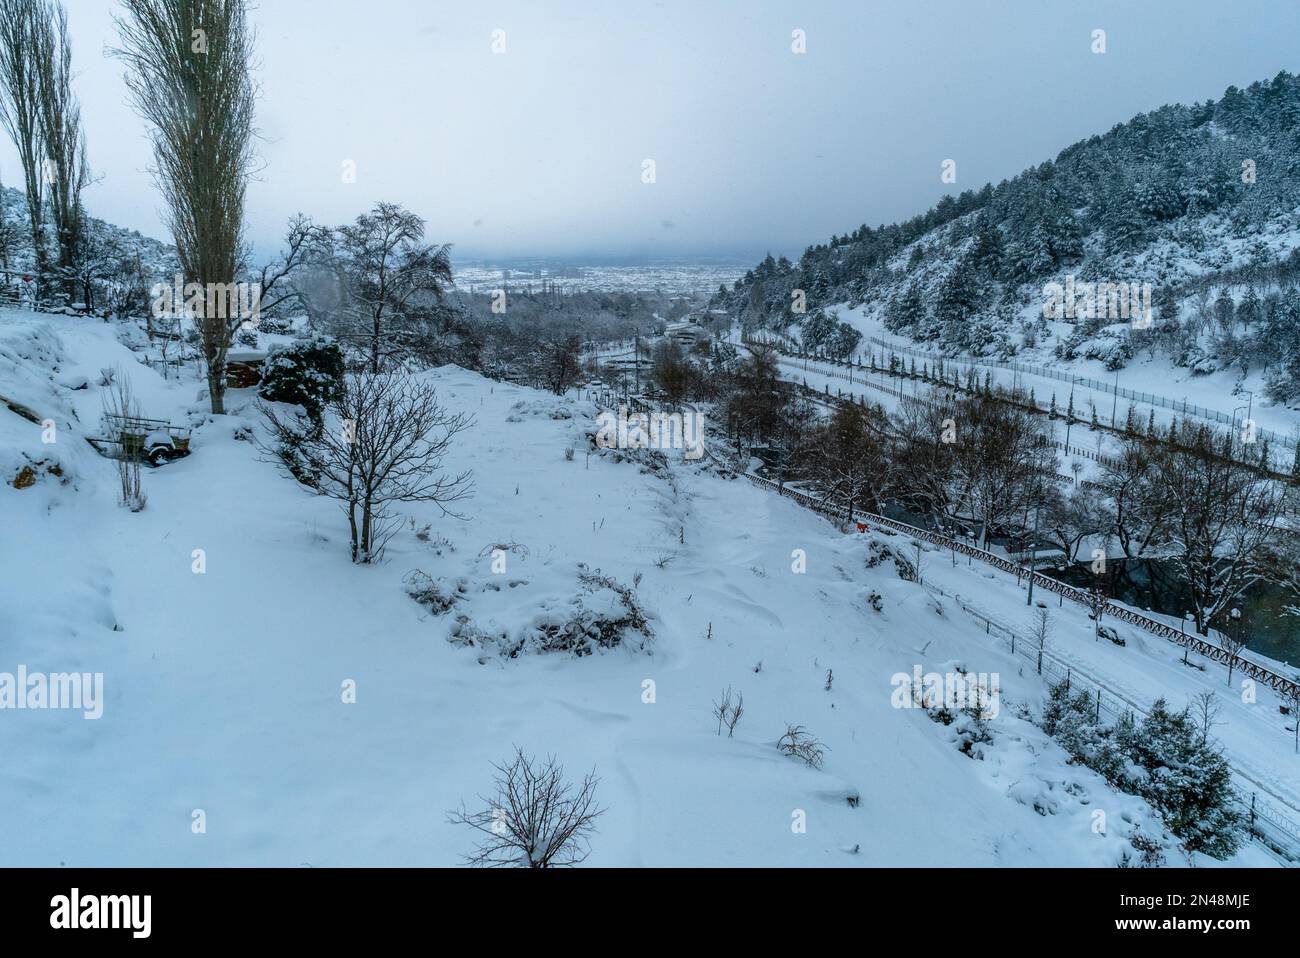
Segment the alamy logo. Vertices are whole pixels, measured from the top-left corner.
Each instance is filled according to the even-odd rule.
[[[704,416],[699,413],[668,413],[660,411],[629,414],[625,405],[620,405],[617,414],[612,411],[602,411],[597,418],[599,430],[595,438],[597,445],[603,448],[668,450],[673,449],[685,449],[684,458],[691,460],[700,459],[704,454]]]
[[[1132,320],[1135,328],[1144,329],[1150,325],[1152,312],[1152,288],[1150,283],[1076,282],[1073,274],[1068,274],[1065,283],[1048,283],[1043,287],[1044,298],[1043,317],[1047,319],[1093,319]]]
[[[1000,711],[1000,673],[950,672],[943,674],[935,672],[924,673],[921,664],[915,664],[911,674],[899,672],[890,677],[894,689],[890,702],[895,709],[944,707],[952,710],[971,709],[978,710],[982,718],[995,719]]]
[[[83,719],[98,720],[103,714],[103,673],[29,673],[25,665],[19,665],[16,673],[0,672],[0,710],[78,709],[83,711]]]
[[[136,939],[149,938],[151,933],[151,895],[82,895],[75,886],[68,895],[59,895],[51,898],[50,928],[61,930],[92,929],[130,929]]]
[[[195,282],[185,283],[183,275],[177,273],[173,285],[155,284],[151,291],[153,316],[160,319],[185,314],[195,318],[240,319],[248,326],[256,326],[260,320],[260,309],[262,294],[261,284],[239,282],[202,284]]]

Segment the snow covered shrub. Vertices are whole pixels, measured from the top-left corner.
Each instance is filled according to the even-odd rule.
[[[1230,768],[1222,755],[1200,733],[1189,711],[1170,712],[1162,698],[1156,702],[1129,743],[1131,758],[1138,767],[1137,792],[1161,813],[1171,832],[1189,849],[1224,859],[1235,853],[1242,843],[1242,816],[1233,805]]]
[[[464,857],[467,864],[480,867],[520,867],[535,868],[568,867],[582,863],[590,853],[589,836],[595,832],[595,820],[606,810],[596,807],[595,790],[599,780],[592,770],[577,785],[564,781],[564,769],[550,756],[544,763],[528,756],[516,746],[514,759],[508,764],[495,765],[494,795],[480,798],[487,807],[471,813],[464,804],[448,816],[451,823],[467,825],[483,835],[474,852]]]
[[[810,767],[820,768],[823,762],[825,746],[800,725],[788,725],[786,733],[778,740],[777,747],[782,754],[800,760]]]
[[[896,547],[872,538],[868,543],[868,554],[865,562],[866,568],[874,568],[887,560],[892,560],[899,578],[908,581],[917,581],[917,570],[914,562],[906,556]]]
[[[1232,856],[1242,843],[1242,816],[1233,805],[1229,764],[1199,731],[1189,711],[1170,713],[1163,699],[1156,701],[1140,725],[1127,715],[1110,728],[1100,725],[1092,697],[1085,691],[1071,697],[1064,681],[1052,688],[1042,727],[1059,741],[1073,759],[1098,772],[1114,786],[1147,800],[1187,849],[1222,859]]]
[[[1138,854],[1136,867],[1127,851],[1124,851],[1119,867],[1123,868],[1134,867],[1150,868],[1164,866],[1165,858],[1162,845],[1159,841],[1146,835],[1138,829],[1135,829],[1129,839],[1131,845]]]
[[[1102,725],[1097,719],[1095,698],[1084,689],[1071,696],[1066,683],[1062,682],[1052,688],[1050,701],[1044,716],[1044,729],[1056,738],[1074,762],[1081,764],[1096,771],[1113,784],[1120,784],[1127,763],[1122,744],[1112,730]]]
[[[259,391],[260,396],[270,402],[280,402],[302,406],[315,425],[321,425],[323,408],[335,398],[343,387],[344,361],[342,351],[337,344],[320,337],[315,337],[286,346],[272,349],[265,364],[265,371]]]
[[[435,615],[445,614],[465,598],[468,588],[467,580],[462,577],[450,583],[434,579],[422,571],[414,570],[404,578],[407,592],[413,600],[429,609]]]
[[[654,636],[649,614],[640,604],[634,586],[627,586],[579,563],[580,592],[566,599],[546,599],[538,613],[511,637],[505,629],[483,630],[465,616],[458,616],[449,633],[449,640],[458,645],[474,645],[494,651],[499,656],[512,659],[524,654],[563,652],[579,657],[592,654],[598,649],[626,646],[638,651],[645,650]],[[527,583],[511,581],[510,587]]]
[[[996,713],[990,709],[990,691],[975,684],[969,686],[973,701],[962,708],[954,723],[959,750],[970,757],[982,760],[985,752],[979,747],[994,740],[989,722]]]
[[[610,648],[624,643],[630,634],[641,636],[637,649],[644,649],[654,634],[649,624],[649,616],[639,603],[634,589],[579,563],[579,579],[584,592],[572,602],[573,613],[565,622],[543,621],[534,626],[534,636],[541,641],[541,651],[565,650],[579,656],[591,654],[595,647]]]

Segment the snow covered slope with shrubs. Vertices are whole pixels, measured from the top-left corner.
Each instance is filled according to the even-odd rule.
[[[898,575],[897,537],[843,534],[810,512],[697,461],[590,447],[596,408],[447,367],[429,373],[447,407],[474,415],[445,465],[473,469],[476,489],[461,522],[416,505],[380,565],[353,566],[340,509],[284,476],[255,443],[264,428],[250,390],[231,393],[228,417],[206,416],[197,379],[163,380],[120,341],[120,324],[0,311],[0,432],[0,672],[103,672],[103,717],[86,720],[79,710],[0,709],[0,863],[8,865],[447,865],[473,849],[474,834],[447,821],[447,811],[490,791],[493,763],[508,760],[513,746],[562,761],[572,779],[595,768],[600,816],[589,865],[1116,865],[1134,852],[1134,832],[1158,840],[1170,865],[1186,862],[1145,801],[1114,791],[1027,720],[1044,703],[1044,684],[948,602]],[[193,426],[192,455],[144,475],[145,509],[134,513],[118,505],[115,466],[88,447],[102,407],[101,369],[131,380],[147,415]],[[897,703],[894,675],[922,671],[999,673],[1002,701],[984,736],[964,714],[947,726]],[[779,753],[776,741],[797,723],[825,745],[819,769]],[[728,687],[745,699],[733,736],[718,733],[713,704]],[[1267,861],[1247,846],[1230,863]]]

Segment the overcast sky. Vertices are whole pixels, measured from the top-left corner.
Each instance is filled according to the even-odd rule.
[[[248,239],[269,252],[290,215],[300,210],[330,224],[346,221],[380,198],[401,202],[429,221],[429,239],[456,243],[456,257],[752,255],[768,249],[789,253],[863,223],[889,222],[921,212],[943,194],[1011,176],[1079,139],[1166,103],[1219,97],[1225,87],[1300,69],[1300,1],[1122,0],[1115,2],[1048,0],[520,0],[262,0],[252,15],[258,31],[262,174],[248,189]],[[164,239],[144,126],[127,104],[121,64],[105,55],[116,42],[113,0],[67,0],[91,164],[99,180],[85,195],[91,214]],[[11,187],[20,181],[11,143],[0,146],[0,174]],[[940,182],[941,162],[957,161],[956,185]],[[1106,30],[1106,53],[1091,52],[1094,29]],[[645,159],[655,160],[656,183],[641,182]],[[791,52],[795,29],[806,34],[806,54]],[[356,163],[356,183],[341,182],[346,160]],[[504,30],[505,53],[492,52],[494,30]]]

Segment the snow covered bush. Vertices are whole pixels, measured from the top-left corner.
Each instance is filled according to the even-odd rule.
[[[1159,811],[1172,832],[1192,851],[1199,851],[1216,858],[1225,859],[1234,854],[1242,843],[1242,816],[1233,805],[1230,768],[1220,752],[1202,736],[1189,712],[1170,712],[1163,699],[1154,703],[1147,717],[1126,743],[1132,759],[1140,771],[1137,782],[1137,792]]]
[[[522,627],[510,628],[491,622],[480,626],[465,612],[457,615],[449,630],[448,639],[455,645],[476,647],[510,660],[525,654],[567,653],[577,657],[590,655],[598,650],[624,646],[636,651],[645,651],[654,636],[650,613],[642,607],[634,588],[579,563],[578,592],[568,597],[556,596],[544,598],[539,609]],[[431,608],[447,610],[466,596],[452,594],[447,587],[426,578],[414,578],[410,586],[412,597]],[[511,588],[527,585],[522,579],[503,583]],[[498,582],[488,582],[482,589],[500,590]]]
[[[480,867],[519,867],[536,868],[569,867],[583,862],[590,853],[589,836],[596,832],[595,821],[606,810],[596,807],[595,790],[599,780],[592,770],[577,785],[564,780],[564,769],[550,756],[542,763],[516,747],[512,762],[496,766],[495,789],[492,797],[479,797],[486,807],[473,813],[464,806],[448,815],[451,823],[470,826],[483,836],[473,853],[464,857],[467,864]]]
[[[917,581],[917,572],[914,561],[902,553],[897,547],[873,538],[868,543],[868,554],[865,562],[866,568],[874,568],[887,560],[892,560],[899,578],[908,581]]]
[[[1162,817],[1168,827],[1187,849],[1222,859],[1230,858],[1242,844],[1242,816],[1234,806],[1229,765],[1221,754],[1199,730],[1189,711],[1170,712],[1163,699],[1156,701],[1141,724],[1127,715],[1111,727],[1101,725],[1092,696],[1084,690],[1071,696],[1065,682],[1052,688],[1042,722],[1044,729],[1058,740],[1074,760],[1096,771],[1117,788],[1144,798]]]
[[[1129,838],[1130,843],[1138,855],[1136,866],[1128,853],[1124,851],[1119,868],[1135,867],[1149,868],[1165,865],[1165,859],[1162,845],[1158,840],[1146,835],[1136,828]]]
[[[404,580],[408,594],[418,603],[426,607],[435,615],[445,614],[464,598],[468,590],[467,580],[462,577],[449,584],[431,577],[422,571],[414,569]]]
[[[580,657],[591,654],[598,648],[606,649],[626,644],[633,638],[637,650],[644,650],[654,634],[649,624],[649,615],[641,606],[633,588],[580,564],[581,593],[562,606],[542,612],[523,632],[517,644],[508,654],[513,657],[523,651],[551,652],[564,651]]]
[[[321,337],[315,337],[283,347],[273,348],[268,356],[259,394],[264,400],[302,406],[315,424],[320,425],[324,407],[339,394],[343,387],[344,358],[339,345]]]

